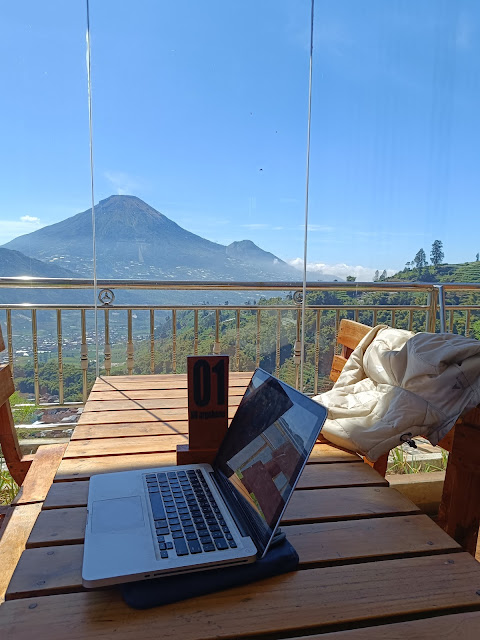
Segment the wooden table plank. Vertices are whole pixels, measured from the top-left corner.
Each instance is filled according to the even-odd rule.
[[[150,422],[154,421],[187,420],[188,416],[187,408],[180,408],[178,409],[168,409],[158,410],[154,409],[144,410],[140,409],[134,410],[102,411],[82,413],[77,424],[100,424],[134,422]],[[232,419],[236,411],[236,406],[230,406],[228,409],[228,418]]]
[[[355,465],[340,463],[322,464],[308,464],[304,470],[297,486],[297,490],[304,489],[335,487],[352,486],[388,486],[388,482],[368,465],[361,464]],[[46,509],[73,506],[83,506],[87,505],[88,487],[88,480],[80,481],[56,482],[51,486],[42,508]]]
[[[313,566],[338,564],[353,561],[380,559],[383,555],[390,558],[404,554],[413,555],[461,551],[460,546],[425,515],[412,517],[380,518],[358,522],[345,522],[287,526],[283,528],[299,555],[301,568],[305,569]],[[6,600],[35,595],[50,595],[55,593],[79,591],[83,590],[81,575],[83,556],[83,544],[33,548],[24,551],[8,589]]]
[[[181,399],[186,401],[187,397],[186,388],[160,389],[141,389],[118,391],[96,391],[92,388],[88,401],[119,400],[129,399],[133,400],[144,399]],[[238,396],[242,397],[248,385],[242,384],[238,386],[230,386],[229,391],[229,396]]]
[[[295,491],[284,515],[283,523],[293,523],[323,521],[335,519],[352,519],[375,516],[381,514],[398,514],[419,513],[420,509],[402,495],[389,487],[351,487],[346,488],[317,489]]]
[[[332,463],[327,465],[321,464],[307,464],[297,484],[297,489],[339,487],[349,487],[365,485],[388,486],[388,481],[367,464],[353,465],[342,463]]]
[[[480,608],[480,568],[473,558],[465,552],[322,568],[295,572],[252,584],[146,611],[133,610],[122,603],[118,591],[112,589],[93,593],[65,594],[8,601],[0,609],[0,635],[20,640],[33,637],[37,640],[64,640],[68,623],[68,640],[83,640],[88,637],[103,638],[155,640],[161,639],[204,640],[211,638],[221,639],[267,634],[277,637],[326,630],[333,625],[379,621],[393,616],[416,615],[462,608]]]
[[[67,507],[86,507],[88,498],[89,484],[89,480],[81,480],[83,481],[57,482],[52,485],[43,504],[43,509],[53,509]]]
[[[177,444],[188,444],[188,434],[180,434],[178,435],[165,435],[155,436],[133,437],[114,438],[71,441],[68,445],[64,455],[64,460],[71,458],[80,458],[98,456],[112,456],[144,453],[167,452],[176,452]]]
[[[41,511],[26,543],[27,548],[51,546],[55,546],[65,544],[76,544],[83,543],[87,516],[87,511],[85,507],[71,508],[48,510]]]
[[[43,445],[38,448],[28,473],[13,502],[16,505],[28,504],[38,502],[43,502],[48,492],[61,460],[66,448],[66,444],[52,444],[47,446]]]
[[[65,481],[87,479],[93,474],[135,469],[144,469],[172,465],[176,465],[176,454],[173,452],[161,453],[136,454],[122,455],[64,459],[60,464],[54,481]],[[330,445],[316,443],[307,464],[343,462],[363,464],[361,458],[355,454],[338,449]]]
[[[132,400],[128,399],[116,400],[88,401],[85,406],[84,411],[88,413],[102,411],[127,411],[143,409],[148,410],[152,409],[159,410],[159,409],[166,410],[180,408],[187,409],[188,405],[187,399],[160,399],[149,398],[145,399],[140,399]],[[229,395],[228,402],[228,407],[238,407],[243,395]]]
[[[145,469],[172,465],[176,465],[176,454],[172,453],[165,453],[137,454],[121,456],[68,459],[63,460],[60,464],[55,477],[55,482],[74,480],[87,479],[94,474],[122,471],[134,469]]]
[[[347,489],[343,488],[296,490],[282,520],[282,524],[309,522],[324,522],[329,520],[366,518],[384,515],[418,514],[420,510],[407,499],[396,491],[387,487],[355,487]],[[28,541],[27,547],[46,546],[52,544],[74,544],[83,540],[86,517],[86,507],[80,507],[47,509],[42,511],[39,516]]]
[[[5,592],[18,561],[20,558],[38,515],[41,509],[41,503],[31,503],[33,504],[20,505],[9,509],[2,524],[0,542],[0,605],[3,601]]]
[[[352,630],[330,633],[292,638],[291,640],[387,640],[435,640],[478,640],[480,636],[480,612],[470,612],[432,617],[391,624],[372,627],[370,626]]]
[[[170,374],[160,375],[149,376],[118,376],[102,377],[95,382],[92,391],[96,392],[105,391],[124,391],[174,389],[187,389],[187,378],[186,374],[180,374],[174,375]],[[251,379],[253,373],[241,373],[229,372],[229,388],[247,386]]]
[[[85,424],[77,425],[71,437],[71,441],[78,440],[92,440],[100,438],[131,437],[137,437],[163,435],[188,434],[188,421],[174,421],[170,422],[164,421],[156,421],[158,422],[138,423],[126,423],[91,425]]]

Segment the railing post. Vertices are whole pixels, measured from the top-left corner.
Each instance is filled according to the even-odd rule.
[[[214,342],[212,351],[213,355],[219,355],[221,352],[221,347],[219,339],[220,323],[220,310],[216,308],[215,315],[215,340]]]
[[[438,292],[436,287],[434,287],[427,293],[427,305],[428,307],[426,315],[426,332],[436,333],[437,304],[437,300]]]
[[[62,339],[62,322],[61,311],[59,308],[57,311],[57,337],[58,359],[58,373],[59,395],[59,404],[63,405],[64,401],[64,383],[63,368]]]
[[[39,382],[39,374],[38,351],[38,342],[37,319],[36,310],[33,308],[31,314],[32,322],[33,354],[34,381],[34,388],[35,402],[37,405],[40,404]]]
[[[133,340],[132,317],[132,311],[130,308],[127,312],[127,347],[126,351],[127,355],[127,371],[130,376],[133,372],[134,362],[134,347]]]
[[[109,376],[111,372],[111,347],[109,339],[109,310],[105,308],[104,312],[105,318],[105,332],[104,355],[104,363],[106,375]]]
[[[438,290],[439,316],[440,324],[440,332],[445,334],[446,330],[445,304],[445,294],[444,290],[443,285],[439,285],[436,287]]]
[[[82,373],[82,395],[83,403],[86,403],[87,399],[87,372],[89,360],[88,355],[88,346],[86,342],[86,312],[84,308],[81,311],[81,340],[80,362]]]

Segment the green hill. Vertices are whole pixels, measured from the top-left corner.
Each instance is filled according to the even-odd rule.
[[[416,268],[409,269],[405,269],[386,279],[386,281],[394,282],[401,281],[434,282],[442,283],[443,282],[458,283],[480,282],[480,261],[475,261],[456,264],[443,264],[435,266],[431,265],[427,266],[420,270]]]

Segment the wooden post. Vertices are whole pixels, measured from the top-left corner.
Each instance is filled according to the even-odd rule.
[[[456,423],[454,437],[447,468],[442,499],[439,509],[438,524],[462,546],[464,550],[475,556],[480,519],[480,408],[476,408],[467,413],[463,418]]]
[[[229,358],[226,354],[212,356],[192,356],[187,358],[188,404],[189,441],[188,445],[177,445],[177,465],[205,462],[209,463],[213,462],[217,451],[227,431],[228,425],[228,390]]]

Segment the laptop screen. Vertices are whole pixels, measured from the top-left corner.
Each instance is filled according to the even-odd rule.
[[[326,408],[260,369],[257,369],[238,408],[213,464],[214,471],[233,488],[237,504],[256,534],[255,541],[263,554],[273,535],[298,479],[315,443],[326,417]]]

